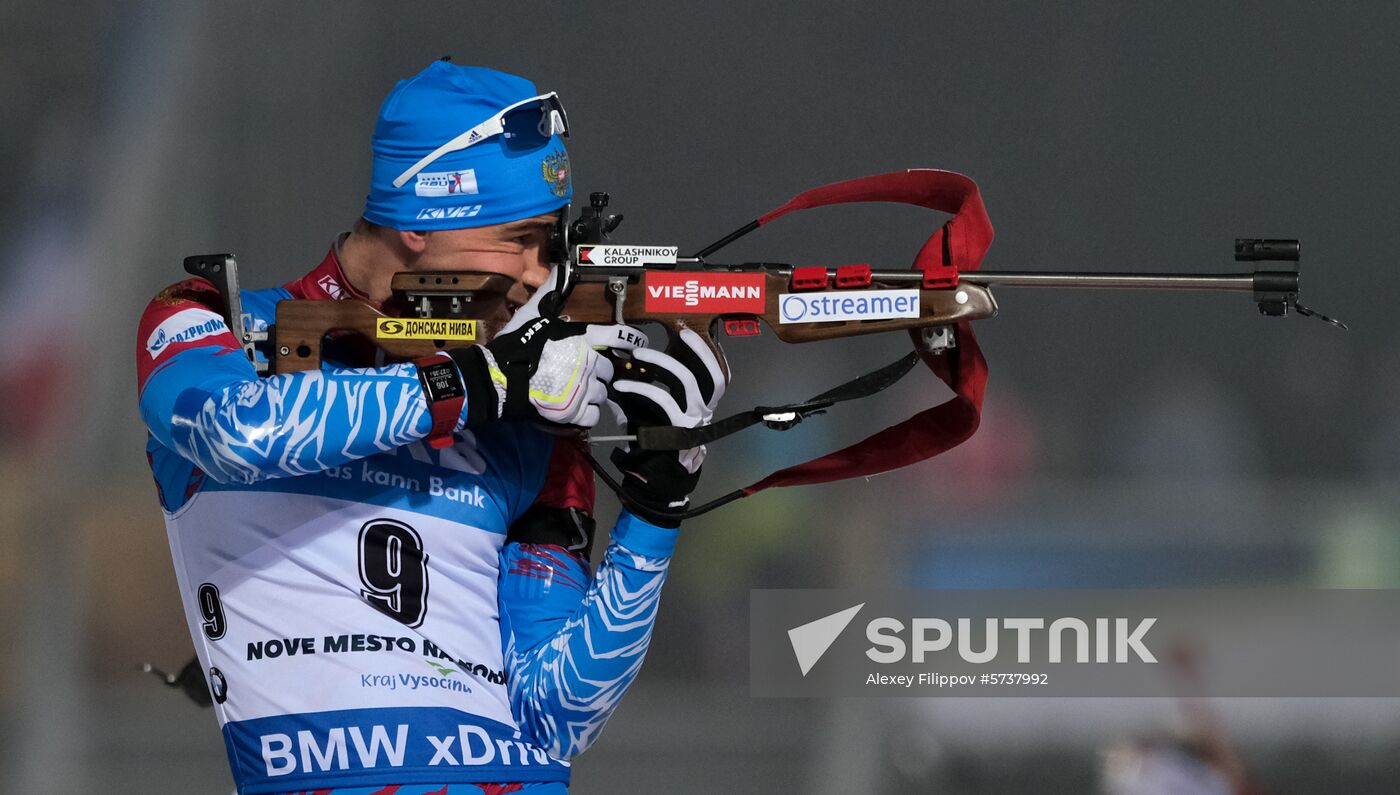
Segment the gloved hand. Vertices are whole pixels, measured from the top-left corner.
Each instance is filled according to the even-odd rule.
[[[467,422],[468,428],[494,419],[521,420],[541,418],[562,425],[590,427],[597,423],[613,373],[613,365],[598,349],[633,351],[648,344],[647,337],[637,329],[623,325],[582,324],[540,316],[539,305],[555,284],[553,272],[549,281],[524,304],[488,345],[449,350],[462,376],[468,401]]]
[[[709,423],[725,391],[726,379],[717,357],[694,331],[683,329],[680,333],[680,345],[670,354],[647,349],[634,350],[631,357],[650,371],[649,380],[638,380],[629,369],[621,369],[612,383],[611,406],[632,435],[639,425],[671,425],[690,428]],[[629,508],[641,518],[662,527],[676,527],[680,522],[665,513],[684,509],[698,481],[700,469],[706,454],[705,446],[678,451],[650,451],[630,445],[613,451],[612,460],[623,473],[622,491],[634,504]]]

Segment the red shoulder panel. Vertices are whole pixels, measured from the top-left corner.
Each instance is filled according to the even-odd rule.
[[[348,280],[344,273],[336,251],[336,246],[332,245],[326,256],[319,265],[307,274],[284,285],[294,299],[307,300],[341,300],[353,298],[368,301],[370,300],[357,290]],[[370,301],[373,305],[378,303]]]
[[[150,375],[181,351],[213,345],[231,352],[241,350],[238,341],[228,328],[221,314],[222,300],[213,285],[204,279],[191,279],[168,287],[153,298],[143,313],[138,329],[137,350],[138,391],[143,390]]]
[[[576,508],[592,515],[594,509],[595,493],[593,472],[587,460],[583,440],[572,437],[556,437],[544,483],[535,503],[557,508]]]

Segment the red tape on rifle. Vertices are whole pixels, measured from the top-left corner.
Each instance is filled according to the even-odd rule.
[[[957,347],[939,356],[921,352],[924,363],[955,392],[955,397],[874,434],[854,445],[779,471],[742,490],[746,496],[771,487],[821,483],[882,473],[922,461],[951,449],[972,436],[979,424],[988,369],[969,322],[957,323]],[[970,178],[950,171],[915,169],[835,183],[801,193],[786,204],[757,219],[760,226],[795,211],[844,203],[889,202],[915,205],[955,215],[927,240],[912,263],[914,268],[926,272],[949,264],[961,271],[977,270],[994,236],[977,185]],[[917,330],[910,337],[919,346]]]

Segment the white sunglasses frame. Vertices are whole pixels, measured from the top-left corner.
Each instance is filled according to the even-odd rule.
[[[548,116],[550,127],[549,135],[568,137],[567,122],[556,92],[550,92],[511,104],[486,120],[448,141],[399,175],[392,183],[395,188],[399,188],[429,165],[446,154],[462,150],[487,139],[504,133],[504,119],[506,115],[519,108],[541,101],[553,100]]]

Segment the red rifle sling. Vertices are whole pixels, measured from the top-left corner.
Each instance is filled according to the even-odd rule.
[[[954,397],[845,448],[774,473],[741,490],[745,496],[772,487],[814,484],[879,474],[922,461],[953,448],[972,436],[979,424],[988,369],[969,322],[959,322],[957,326],[957,347],[938,355],[920,351],[924,363],[956,393]],[[757,219],[760,226],[795,211],[844,203],[891,202],[920,206],[954,215],[925,242],[913,262],[913,268],[927,272],[939,265],[952,264],[959,272],[979,269],[994,233],[975,182],[958,173],[929,169],[917,169],[838,182],[801,193],[786,204]],[[917,331],[910,334],[917,349],[920,340]]]

